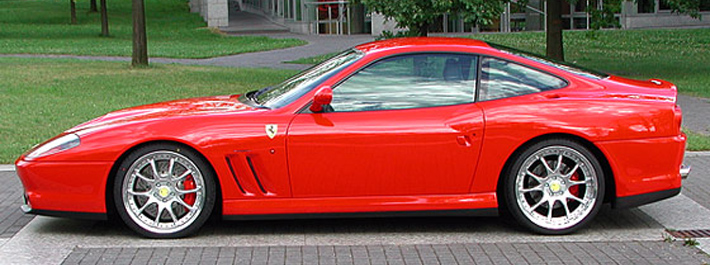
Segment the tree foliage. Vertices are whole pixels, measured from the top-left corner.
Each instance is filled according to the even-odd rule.
[[[702,0],[660,0],[666,3],[670,7],[672,12],[681,14],[685,14],[697,19],[701,19],[700,11],[700,7],[702,3]]]
[[[508,0],[390,0],[386,1],[378,0],[359,0],[372,11],[380,13],[386,17],[395,20],[399,27],[408,28],[413,31],[417,32],[419,36],[427,36],[429,26],[432,24],[444,14],[456,14],[466,22],[474,22],[480,25],[487,25],[498,19],[503,9],[503,4]]]

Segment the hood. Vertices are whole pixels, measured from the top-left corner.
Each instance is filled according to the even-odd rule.
[[[235,113],[256,111],[261,109],[239,102],[239,95],[233,95],[231,96],[220,96],[206,97],[183,99],[133,107],[112,112],[69,129],[67,133],[99,127],[117,124],[157,119],[163,119],[172,117],[201,115],[218,113],[222,114],[229,113]]]

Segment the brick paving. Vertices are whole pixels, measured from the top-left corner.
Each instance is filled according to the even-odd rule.
[[[22,203],[22,197],[23,189],[20,181],[17,177],[14,172],[0,172],[0,194],[0,216],[0,239],[5,238],[10,238],[13,236],[28,223],[33,219],[33,215],[25,215],[19,208]]]
[[[694,247],[683,246],[681,242],[645,242],[627,241],[623,242],[512,243],[407,245],[367,245],[345,246],[271,246],[249,247],[171,247],[147,248],[75,248],[61,264],[295,264],[478,264],[671,264],[708,264],[710,257]]]

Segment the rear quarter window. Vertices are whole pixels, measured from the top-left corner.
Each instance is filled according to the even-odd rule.
[[[510,97],[534,93],[561,88],[567,86],[567,82],[559,77],[515,63],[509,61],[488,57],[482,59],[481,70],[481,80],[479,88],[479,101],[484,101]]]

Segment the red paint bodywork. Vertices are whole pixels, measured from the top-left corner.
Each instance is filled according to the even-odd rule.
[[[609,168],[613,182],[613,197],[618,198],[680,188],[681,180],[678,170],[683,158],[686,137],[680,130],[681,113],[676,104],[676,87],[667,82],[631,80],[613,76],[600,80],[586,78],[540,63],[497,50],[480,41],[448,38],[409,38],[370,43],[355,47],[365,53],[364,57],[322,82],[318,87],[332,86],[369,63],[394,54],[421,52],[457,52],[491,56],[521,63],[556,75],[569,81],[566,88],[497,100],[450,106],[399,110],[332,113],[301,113],[312,101],[317,88],[286,106],[276,109],[255,108],[238,102],[238,95],[178,100],[116,111],[66,131],[81,136],[81,146],[63,152],[31,160],[22,155],[15,164],[32,208],[51,211],[107,213],[106,193],[111,181],[111,170],[127,152],[139,145],[156,141],[176,142],[193,148],[206,158],[216,173],[221,191],[224,215],[244,215],[476,209],[496,208],[498,204],[496,193],[500,176],[508,159],[522,146],[538,138],[553,135],[572,137],[587,142]],[[277,135],[271,140],[265,133],[265,124],[278,125]],[[257,172],[260,183],[256,182],[253,172]],[[254,171],[249,168],[247,158],[251,161]]]

